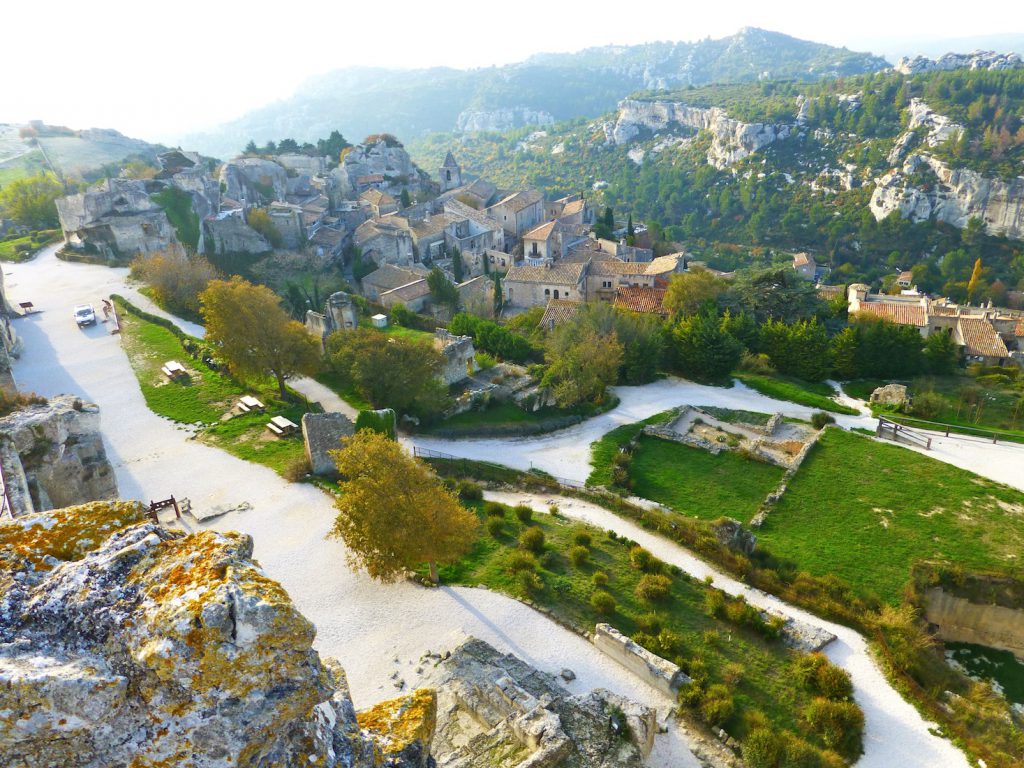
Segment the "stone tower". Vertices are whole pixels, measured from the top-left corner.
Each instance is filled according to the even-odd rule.
[[[446,156],[445,160],[439,171],[441,193],[453,189],[462,186],[461,169],[450,150]]]

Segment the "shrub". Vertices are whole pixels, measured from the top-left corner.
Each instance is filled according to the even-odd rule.
[[[558,505],[551,505],[548,510],[549,514],[555,517],[560,517],[560,512]]]
[[[833,701],[823,698],[817,698],[804,708],[803,714],[804,718],[826,746],[835,750],[848,759],[856,758],[862,751],[862,736],[864,724],[864,714],[854,702]]]
[[[504,533],[504,522],[502,518],[498,517],[489,517],[486,522],[486,528],[491,537],[498,538]]]
[[[603,588],[609,583],[609,577],[604,571],[596,571],[592,576],[591,580],[594,587],[597,588]]]
[[[586,547],[580,546],[572,546],[568,552],[568,558],[572,565],[578,568],[581,567],[587,563],[589,558],[589,551]]]
[[[303,454],[294,458],[284,467],[283,476],[290,482],[302,482],[312,472],[312,468],[307,457]]]
[[[671,587],[671,580],[665,575],[645,574],[639,581],[635,590],[637,597],[648,602],[657,602],[666,600],[669,596]]]
[[[633,568],[647,574],[661,573],[662,565],[649,551],[638,545],[632,547],[629,552],[630,563]]]
[[[847,699],[852,696],[853,690],[852,682],[848,673],[841,668],[832,664],[823,653],[811,653],[799,658],[793,666],[793,675],[797,682],[805,689],[829,699]]]
[[[506,509],[505,506],[497,502],[485,502],[484,509],[485,514],[489,517],[496,517],[505,518]]]
[[[545,542],[545,536],[543,531],[537,527],[531,527],[522,532],[519,538],[519,544],[525,550],[538,554],[544,550]]]
[[[656,613],[647,613],[640,616],[637,620],[637,624],[644,633],[651,635],[658,635],[662,630],[662,620]]]
[[[483,499],[483,488],[478,484],[468,480],[459,481],[458,488],[458,494],[461,500],[466,501],[479,501]]]
[[[736,663],[731,663],[726,665],[723,671],[723,680],[729,687],[733,688],[740,683],[743,677],[745,670],[742,664]]]
[[[700,715],[705,722],[714,727],[720,727],[726,723],[732,715],[735,709],[734,701],[727,687],[721,684],[714,684],[707,688],[702,698],[699,708]]]
[[[517,579],[519,585],[522,591],[527,594],[533,594],[542,590],[545,585],[540,575],[532,571],[523,570],[518,572]]]
[[[931,391],[927,391],[916,394],[913,398],[909,411],[913,415],[923,419],[934,419],[941,411],[946,403],[942,395]]]
[[[742,756],[750,768],[776,768],[782,755],[783,747],[782,740],[769,728],[761,727],[751,731],[744,740],[742,746]]]
[[[480,369],[481,370],[487,370],[494,367],[497,362],[493,356],[485,352],[480,351],[475,354],[476,362]]]
[[[706,591],[704,601],[704,610],[707,615],[713,617],[721,617],[725,612],[726,602],[724,593],[716,589],[710,589]]]
[[[835,418],[831,415],[822,411],[812,413],[811,422],[815,429],[823,429],[826,425],[835,423]]]
[[[616,610],[616,602],[613,596],[604,590],[596,590],[592,595],[590,601],[592,607],[600,614],[605,616],[611,615]]]
[[[573,540],[576,545],[587,548],[591,547],[592,541],[592,536],[587,532],[581,531],[574,534]]]
[[[538,563],[535,557],[530,553],[522,551],[514,551],[509,554],[507,569],[513,573],[518,573],[524,571],[536,571],[538,567]]]
[[[532,508],[524,504],[519,504],[514,508],[514,512],[519,521],[525,525],[532,523],[532,516],[533,512]]]
[[[818,749],[803,739],[788,732],[784,737],[781,764],[787,768],[823,768],[820,753]]]

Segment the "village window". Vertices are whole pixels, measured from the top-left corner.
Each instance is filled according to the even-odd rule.
[[[605,288],[611,288],[612,284],[610,280],[608,281],[603,281],[602,287]]]
[[[554,298],[557,299],[559,298],[559,292],[556,288],[554,291]]]
[[[550,296],[550,289],[547,289],[547,287],[544,291],[544,295],[546,296]]]
[[[446,181],[451,181],[451,172],[452,171],[448,170],[446,172]]]

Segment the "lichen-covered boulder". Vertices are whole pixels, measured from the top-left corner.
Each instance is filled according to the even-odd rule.
[[[888,384],[874,389],[870,396],[870,404],[876,404],[900,407],[906,404],[908,400],[906,385],[896,384]]]
[[[357,768],[378,764],[376,755],[396,754],[391,764],[420,768],[428,757],[434,720],[406,706],[399,737],[382,728],[367,736],[360,731],[342,671],[322,662],[312,647],[315,629],[294,607],[284,590],[252,561],[252,539],[242,534],[205,531],[187,536],[169,531],[150,521],[141,503],[99,502],[25,516],[0,523],[0,749],[5,767],[80,766],[313,766]]]

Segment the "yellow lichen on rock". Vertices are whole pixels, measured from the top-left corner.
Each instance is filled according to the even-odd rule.
[[[401,755],[414,760],[417,755],[427,756],[436,726],[437,704],[435,690],[420,688],[403,697],[383,702],[356,715],[359,726],[374,740],[376,751],[383,759]]]

